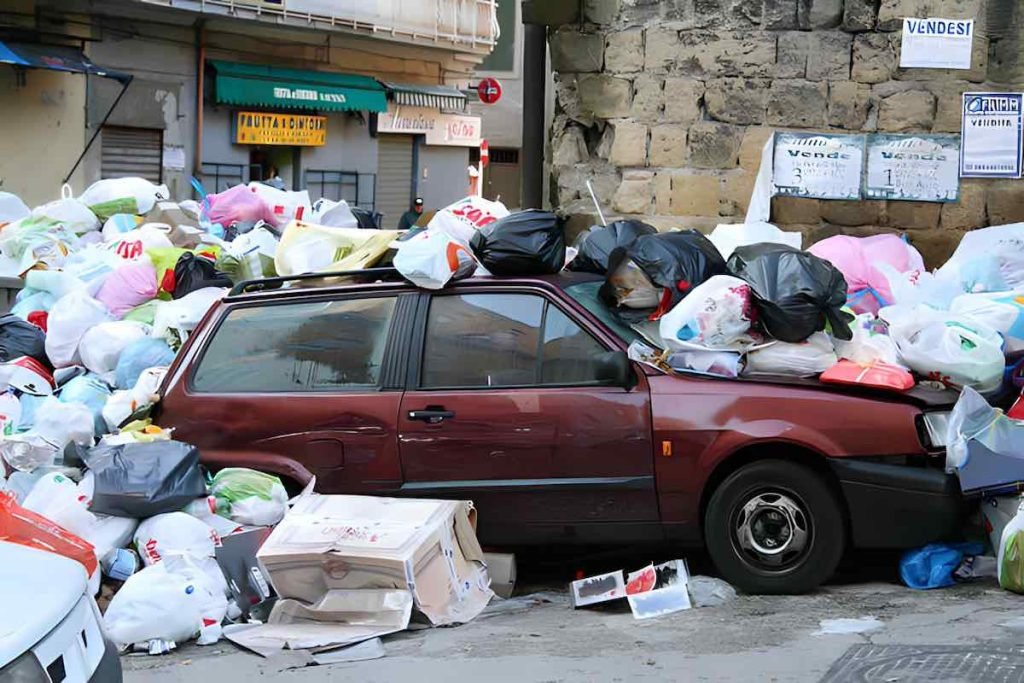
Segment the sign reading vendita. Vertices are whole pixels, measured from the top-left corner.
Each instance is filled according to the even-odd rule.
[[[1024,95],[1020,93],[992,93],[972,92],[963,95],[960,167],[960,177],[1020,178],[1022,174],[1022,148]]]
[[[971,69],[972,44],[974,35],[974,20],[959,20],[930,18],[926,19],[906,18],[903,21],[900,67],[907,68],[926,68]]]

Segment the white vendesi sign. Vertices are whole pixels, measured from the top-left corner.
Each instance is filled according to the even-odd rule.
[[[865,137],[856,135],[843,135],[779,133],[775,136],[773,171],[773,192],[777,195],[824,199],[859,199],[864,155]]]
[[[923,19],[913,18],[904,18],[902,36],[900,67],[909,68],[928,68],[971,69],[972,43],[974,35],[974,20],[961,20],[934,18]]]

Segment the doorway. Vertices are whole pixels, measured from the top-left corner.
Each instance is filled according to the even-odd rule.
[[[301,147],[269,147],[255,146],[250,148],[249,157],[249,181],[267,181],[273,178],[276,169],[276,175],[282,179],[285,189],[298,190],[303,189],[304,184],[301,173]]]

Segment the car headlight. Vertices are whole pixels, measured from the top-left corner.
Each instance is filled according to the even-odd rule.
[[[923,414],[923,419],[930,445],[936,448],[944,448],[947,444],[947,430],[951,411],[942,411],[940,412],[928,412]]]
[[[50,677],[33,653],[30,651],[25,653],[4,667],[0,671],[0,683],[50,683]]]

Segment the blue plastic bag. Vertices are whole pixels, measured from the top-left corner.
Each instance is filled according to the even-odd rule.
[[[35,311],[49,311],[52,306],[56,303],[57,297],[53,294],[46,291],[30,289],[23,289],[17,294],[16,301],[10,312],[22,319],[27,320],[29,314]]]
[[[126,347],[119,358],[115,373],[115,382],[117,389],[132,389],[142,372],[151,367],[166,367],[172,363],[176,354],[164,340],[148,338],[136,341]]]
[[[69,403],[76,402],[86,405],[92,413],[94,418],[94,431],[96,436],[101,436],[109,431],[102,416],[102,411],[112,392],[109,386],[95,374],[88,373],[73,378],[64,384],[60,389],[58,398],[62,402]]]
[[[955,584],[953,574],[965,557],[984,554],[984,546],[980,543],[936,543],[905,552],[900,561],[900,577],[909,588],[921,590],[947,587]]]

